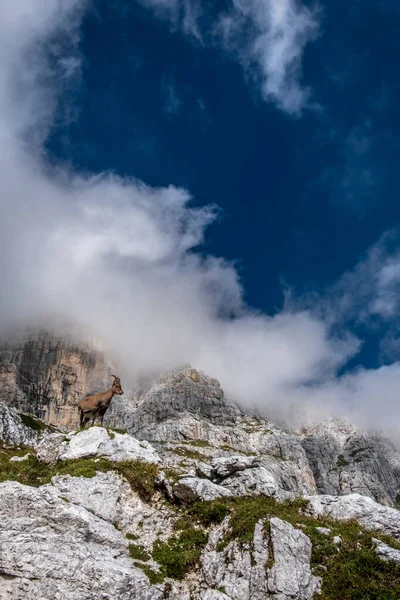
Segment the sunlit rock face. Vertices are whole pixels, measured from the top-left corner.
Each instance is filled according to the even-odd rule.
[[[353,555],[362,549],[361,540],[367,539],[369,561],[371,549],[388,565],[399,562],[400,511],[359,494],[335,495],[320,494],[299,437],[241,414],[227,410],[226,424],[207,422],[215,429],[211,439],[142,440],[129,433],[96,426],[72,432],[59,431],[0,402],[0,600],[96,600],[101,597],[115,600],[316,600],[323,589],[325,569],[314,559],[325,560],[327,548],[338,561],[349,559],[340,552],[351,542]],[[356,520],[356,540],[352,529],[348,538],[337,535],[336,526]],[[219,515],[218,519],[200,520],[194,516],[207,513],[210,501]],[[203,375],[186,368],[179,375],[199,384]],[[330,422],[326,427],[340,439],[344,426]],[[181,535],[193,545],[182,552],[184,541],[171,548],[170,543]],[[252,437],[252,451],[245,451],[241,431]],[[230,441],[241,448],[234,448],[220,441],[231,428]],[[192,417],[206,422],[206,407]],[[175,421],[188,418],[181,410],[176,412]],[[164,570],[178,552],[171,572]],[[312,559],[314,546],[323,539],[323,543]],[[166,382],[177,381],[175,373],[166,376]],[[186,568],[188,555],[194,560]],[[339,532],[346,537],[346,528]]]
[[[81,397],[94,388],[107,388],[110,384],[109,370],[104,354],[91,343],[77,343],[63,337],[39,330],[21,333],[16,336],[0,340],[0,401],[16,407],[21,411],[29,412],[51,424],[72,429],[77,426],[77,412],[76,405]]]

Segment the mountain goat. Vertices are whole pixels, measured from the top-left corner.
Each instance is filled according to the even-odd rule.
[[[100,417],[100,423],[103,424],[104,416],[109,406],[114,395],[122,395],[123,391],[121,385],[120,379],[114,375],[111,376],[115,379],[114,380],[111,386],[107,391],[98,393],[84,398],[78,403],[78,408],[80,420],[80,425],[81,429],[91,418],[93,425],[97,417]]]

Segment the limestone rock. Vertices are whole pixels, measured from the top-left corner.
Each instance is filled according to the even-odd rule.
[[[230,597],[226,595],[226,594],[216,590],[211,589],[199,594],[199,600],[230,600]]]
[[[330,528],[322,527],[316,527],[315,529],[321,534],[327,536],[331,534],[331,530]]]
[[[138,459],[157,464],[161,462],[161,459],[153,447],[147,441],[140,441],[128,434],[112,433],[111,436],[105,428],[99,427],[91,427],[69,436],[69,440],[63,442],[60,447],[58,458],[64,460],[97,456],[103,456],[115,462]]]
[[[0,403],[0,439],[3,444],[14,446],[34,446],[40,438],[40,434],[39,432],[24,424],[20,414],[15,409],[4,404]]]
[[[215,588],[223,588],[227,596],[233,600],[262,600],[266,598],[306,600],[311,600],[320,587],[319,579],[312,575],[310,566],[311,550],[311,542],[305,534],[280,519],[274,518],[267,522],[261,520],[256,524],[252,543],[240,546],[237,542],[230,542],[223,551],[218,551],[218,544],[224,537],[229,526],[228,518],[211,533],[206,550],[202,557],[202,567],[206,583]],[[266,564],[270,559],[273,565],[266,569]]]
[[[178,500],[184,503],[189,503],[199,499],[201,500],[210,501],[222,497],[229,497],[233,495],[230,491],[219,485],[214,484],[210,481],[196,477],[186,477],[179,480],[173,487],[173,494]]]
[[[127,552],[127,539],[110,524],[100,519],[81,506],[64,501],[46,486],[38,489],[12,482],[0,483],[0,585],[3,600],[35,600],[39,598],[61,600],[97,600],[104,597],[113,600],[161,600],[163,594],[161,590],[151,586],[143,572],[135,567]]]
[[[31,413],[53,425],[73,428],[77,426],[78,418],[76,404],[89,390],[99,387],[106,389],[110,382],[108,363],[103,352],[97,348],[95,340],[86,339],[77,331],[75,337],[70,333],[66,335],[65,331],[73,332],[74,328],[70,323],[67,329],[61,334],[39,329],[14,332],[5,339],[0,340],[0,401],[15,406],[18,410]]]
[[[309,503],[308,512],[315,516],[326,516],[338,520],[348,520],[355,519],[363,526],[368,529],[380,531],[395,538],[400,540],[400,511],[379,504],[368,497],[365,497],[358,494],[351,494],[344,496],[337,496],[325,495],[308,497]]]
[[[23,462],[27,460],[28,460],[31,455],[32,454],[28,453],[21,457],[15,456],[14,456],[9,459],[10,462]]]
[[[66,439],[66,435],[59,433],[53,433],[46,436],[36,445],[35,450],[36,455],[39,460],[47,464],[55,464],[58,460],[60,455],[61,449]]]
[[[268,569],[268,591],[283,599],[295,598],[299,600],[310,600],[320,588],[319,579],[311,574],[310,562],[312,545],[308,537],[301,531],[296,529],[288,523],[277,518],[271,518],[270,523],[270,534],[273,551],[274,563],[272,567]]]
[[[243,471],[239,471],[224,480],[220,486],[228,490],[235,496],[263,495],[272,497],[281,500],[291,497],[291,493],[281,489],[273,475],[268,470],[263,467],[249,469]]]
[[[165,538],[171,535],[175,513],[164,506],[160,509],[155,508],[141,500],[137,494],[133,492],[128,484],[117,474],[113,472],[99,473],[95,477],[89,478],[65,476],[55,476],[48,487],[56,490],[60,497],[64,498],[73,503],[82,506],[100,518],[118,526],[123,533],[133,535],[138,538],[140,545],[150,549],[156,539]]]
[[[391,561],[400,564],[400,550],[395,549],[391,547],[385,543],[373,537],[373,541],[376,545],[375,551],[378,556],[383,560],[387,561],[387,562]]]
[[[200,371],[188,367],[167,373],[159,378],[145,395],[136,413],[132,427],[132,432],[143,439],[195,439],[199,437],[196,431],[196,423],[203,420],[214,425],[233,425],[239,412],[236,407],[224,399],[224,393],[218,381],[209,377]],[[174,429],[170,432],[174,437],[160,437],[157,427],[161,425],[162,436],[166,435],[166,429],[162,425],[170,421],[179,422],[186,418],[191,419],[193,430],[180,431],[181,435],[175,436],[179,432]]]
[[[216,458],[211,461],[212,473],[213,477],[223,479],[239,471],[243,471],[250,468],[260,467],[260,457],[249,456],[251,457],[239,455],[240,456],[235,456]]]
[[[357,493],[367,496],[383,504],[390,505],[394,503],[400,487],[400,455],[391,442],[383,437],[375,434],[357,430],[348,422],[341,420],[332,420],[314,427],[304,434],[302,443],[313,471],[317,487],[318,493],[331,495]]]

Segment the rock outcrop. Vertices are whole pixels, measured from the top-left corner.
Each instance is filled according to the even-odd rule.
[[[345,494],[356,493],[368,496],[383,504],[390,505],[394,503],[399,492],[400,472],[400,466],[399,453],[388,439],[376,434],[359,431],[346,421],[335,420],[315,426],[303,435],[302,444],[313,472],[318,492],[322,494]]]
[[[81,342],[77,343],[70,339],[41,330],[25,332],[0,341],[0,402],[13,406],[19,410],[33,414],[51,424],[72,429],[77,426],[76,403],[90,390],[103,387],[105,390],[109,385],[109,366],[103,352],[97,350],[93,344]]]
[[[78,504],[74,504],[61,498],[53,489],[46,487],[37,489],[14,482],[0,484],[1,523],[0,528],[0,587],[2,600],[35,600],[41,599],[90,600],[105,597],[126,600],[160,600],[163,596],[160,590],[149,585],[147,577],[141,570],[135,567],[128,554],[128,540],[115,527]]]
[[[246,414],[226,398],[218,381],[189,366],[166,373],[140,390],[127,391],[126,396],[111,404],[105,418],[106,428],[95,426],[76,432],[76,401],[88,391],[108,384],[109,364],[103,353],[91,347],[41,333],[0,346],[0,600],[64,600],[89,600],[100,598],[130,600],[312,600],[322,588],[326,598],[336,598],[326,581],[330,570],[345,570],[350,553],[362,571],[363,551],[369,565],[373,559],[391,571],[391,584],[400,598],[400,513],[396,508],[400,495],[400,454],[390,441],[377,434],[358,430],[345,421],[329,421],[298,432],[282,430],[269,420]]]
[[[26,439],[30,444],[29,453],[13,455],[13,448],[0,448],[0,459],[14,478],[26,479],[29,468],[36,469],[38,477],[28,478],[36,486],[0,479],[0,600],[43,599],[90,600],[100,598],[134,600],[308,600],[317,599],[328,567],[314,560],[341,560],[342,545],[354,544],[353,553],[369,547],[370,537],[363,530],[374,530],[374,552],[385,564],[397,565],[400,551],[378,537],[380,532],[400,541],[400,512],[358,494],[341,496],[309,495],[300,503],[297,493],[282,486],[277,464],[282,464],[281,478],[289,470],[284,460],[261,454],[249,455],[205,443],[157,443],[157,448],[128,434],[96,427],[68,434],[41,429],[30,438],[17,411],[3,405],[1,409],[3,430],[20,447]],[[120,465],[132,470],[134,478],[141,476],[152,491],[143,498]],[[360,537],[354,541],[352,532],[346,539],[346,529],[338,525],[355,519],[360,523]],[[75,470],[80,460],[91,467],[86,476],[67,474],[68,465]],[[140,475],[140,464],[151,468]],[[317,547],[312,567],[313,545]],[[275,470],[266,468],[275,461]]]

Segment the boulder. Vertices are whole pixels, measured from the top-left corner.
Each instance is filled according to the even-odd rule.
[[[380,531],[395,538],[400,540],[400,511],[377,503],[370,498],[356,494],[352,494],[345,496],[337,496],[325,495],[306,497],[309,502],[308,512],[312,515],[317,516],[326,516],[338,520],[348,520],[355,519],[367,529]]]
[[[110,433],[104,428],[95,426],[67,436],[53,435],[47,437],[39,444],[36,450],[38,458],[48,463],[54,463],[58,460],[66,460],[99,456],[104,457],[113,462],[138,459],[155,464],[161,463],[161,458],[152,446],[147,441],[140,441],[128,434]]]
[[[146,575],[134,565],[128,554],[126,538],[112,525],[93,514],[81,506],[63,500],[48,486],[36,489],[14,482],[0,483],[0,587],[3,600],[35,600],[39,598],[59,600],[97,600],[101,598],[116,600],[159,600],[164,596],[160,589],[150,585]]]
[[[196,500],[210,501],[222,497],[230,497],[233,495],[230,491],[219,485],[215,484],[208,480],[196,477],[184,477],[177,482],[173,487],[173,495],[181,502],[186,503],[190,503]]]

